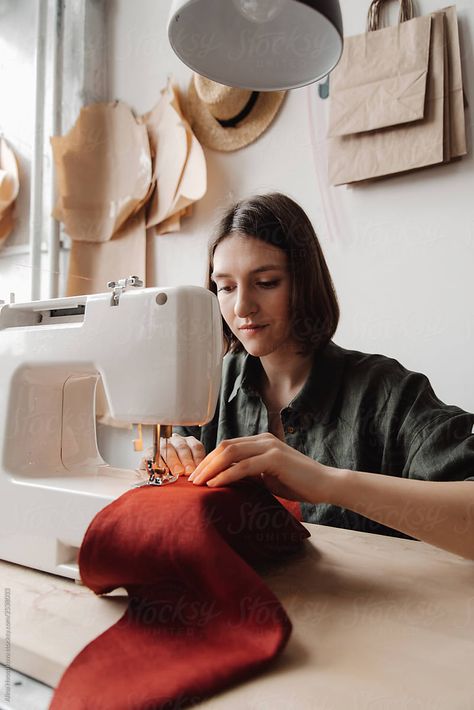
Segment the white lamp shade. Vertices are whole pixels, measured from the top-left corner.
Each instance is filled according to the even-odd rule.
[[[343,43],[342,21],[339,2],[334,0],[173,0],[168,26],[168,35],[171,46],[180,59],[197,73],[221,84],[258,91],[284,90],[306,85],[322,78],[336,65],[341,55]]]

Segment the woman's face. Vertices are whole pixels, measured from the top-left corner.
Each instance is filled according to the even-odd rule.
[[[262,357],[278,350],[290,342],[290,315],[289,311],[291,282],[288,267],[288,258],[284,251],[253,237],[236,234],[224,239],[215,249],[212,279],[216,284],[219,303],[222,316],[233,333],[243,345],[246,351],[254,356]]]

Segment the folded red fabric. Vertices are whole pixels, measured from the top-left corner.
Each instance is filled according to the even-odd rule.
[[[252,568],[265,560],[280,559],[298,549],[309,533],[262,485],[247,481],[225,488],[198,487],[181,478],[174,484],[160,488],[148,486],[129,491],[98,513],[87,530],[80,551],[79,562],[82,581],[98,595],[125,586],[129,596],[128,609],[121,619],[82,650],[63,674],[49,710],[151,710],[186,707],[260,671],[284,648],[291,631],[291,624],[281,604]]]
[[[277,499],[297,520],[302,521],[302,511],[300,502],[287,500],[276,496]]]

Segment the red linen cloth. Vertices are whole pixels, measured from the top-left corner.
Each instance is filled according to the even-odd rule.
[[[129,491],[98,513],[87,530],[80,551],[79,562],[82,581],[98,595],[125,586],[129,596],[129,607],[121,619],[82,650],[63,674],[49,710],[151,710],[186,707],[260,671],[284,648],[291,631],[291,624],[281,604],[250,566],[266,560],[279,559],[297,550],[309,533],[262,485],[247,480],[231,487],[212,489],[182,480],[162,488],[147,486]]]
[[[276,496],[277,499],[297,520],[302,521],[302,511],[300,502],[287,500],[283,498]]]

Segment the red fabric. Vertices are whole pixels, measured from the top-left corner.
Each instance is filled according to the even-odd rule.
[[[260,671],[284,648],[291,631],[291,624],[281,604],[250,566],[269,559],[277,559],[296,550],[309,533],[262,485],[245,481],[231,487],[213,489],[195,486],[183,478],[176,483],[162,488],[148,486],[131,490],[99,512],[87,529],[80,551],[79,562],[82,581],[98,595],[125,586],[129,595],[129,608],[119,621],[82,650],[63,674],[49,710],[153,710],[188,706]]]
[[[277,500],[294,516],[297,520],[302,521],[302,511],[300,502],[296,501],[292,501],[276,496]]]

